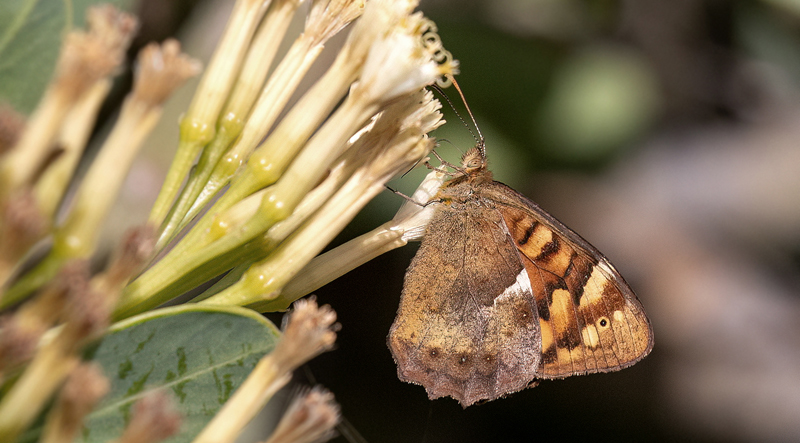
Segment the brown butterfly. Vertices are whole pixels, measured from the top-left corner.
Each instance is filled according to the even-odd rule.
[[[436,207],[420,247],[407,272],[398,312],[387,341],[397,365],[400,380],[423,385],[431,399],[450,395],[465,407],[482,400],[492,400],[537,384],[537,380],[619,370],[640,361],[653,349],[653,331],[641,304],[624,279],[599,251],[527,198],[500,182],[494,181],[487,167],[483,141],[462,156],[462,165],[431,201]]]

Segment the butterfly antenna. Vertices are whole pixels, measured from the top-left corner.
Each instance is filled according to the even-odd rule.
[[[444,144],[448,144],[454,149],[460,153],[463,157],[464,151],[458,146],[454,144],[451,140],[445,138],[441,138],[436,140],[437,146],[436,145],[437,148]]]
[[[480,130],[472,112],[459,85],[453,76],[447,73],[447,76],[454,86],[458,92],[462,100],[476,130],[479,138],[476,140],[478,144],[478,148],[483,158],[487,157],[486,156],[485,147],[485,140]],[[465,120],[461,119],[462,123]],[[452,102],[451,105],[452,108]]]
[[[432,84],[431,87],[435,89],[448,103],[451,108],[462,123],[465,126],[477,143],[482,156],[485,157],[485,150],[483,137],[468,106],[460,89],[452,76],[447,75],[456,87],[464,103],[472,121],[478,133],[477,137],[460,113],[458,111],[451,100],[443,90],[443,89],[436,84]]]

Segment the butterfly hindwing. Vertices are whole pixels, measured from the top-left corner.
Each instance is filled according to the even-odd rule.
[[[527,273],[498,212],[486,212],[476,199],[465,202],[440,205],[429,225],[426,236],[408,270],[397,316],[391,328],[388,343],[398,365],[400,379],[424,385],[430,397],[452,396],[466,406],[480,400],[490,400],[525,388],[533,380],[541,358],[539,328]],[[464,192],[456,186],[448,191],[458,194]]]

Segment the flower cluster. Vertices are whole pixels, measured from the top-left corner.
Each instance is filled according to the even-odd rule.
[[[79,431],[83,419],[112,386],[97,366],[83,361],[86,345],[102,338],[113,322],[143,314],[218,276],[226,276],[192,301],[213,310],[242,305],[262,312],[283,310],[316,288],[376,256],[420,237],[431,213],[421,204],[435,194],[444,174],[434,170],[394,220],[321,256],[317,255],[392,178],[426,159],[435,142],[427,134],[443,124],[439,103],[425,87],[456,73],[457,63],[442,46],[433,23],[415,10],[415,0],[312,0],[305,10],[301,0],[237,0],[225,31],[182,120],[176,154],[146,224],[128,233],[104,269],[92,276],[87,263],[102,250],[97,237],[137,153],[162,113],[162,104],[185,80],[201,72],[200,64],[182,53],[176,40],[146,46],[137,56],[133,90],[124,101],[117,121],[73,193],[67,196],[100,106],[124,60],[124,54],[138,26],[135,18],[108,6],[90,9],[87,30],[67,34],[53,79],[36,111],[25,121],[3,106],[0,112],[0,308],[18,307],[0,314],[0,381],[7,383],[0,398],[0,441],[18,438],[52,402],[41,435],[43,441],[70,441]],[[281,338],[195,441],[232,441],[267,400],[290,379],[292,370],[332,346],[336,336],[335,312],[308,299],[297,302]],[[298,397],[270,441],[310,441],[329,436],[340,415],[331,394],[316,388]],[[131,409],[119,441],[156,441],[181,431],[181,419],[162,392],[142,397]],[[278,43],[291,40],[289,22],[303,10],[306,14],[305,27],[283,55]],[[332,64],[315,78],[309,70],[324,50],[337,51]],[[341,48],[325,48],[331,37],[345,30],[349,33]],[[50,246],[41,258],[31,259],[31,252],[47,241]],[[300,91],[301,80],[312,85]]]

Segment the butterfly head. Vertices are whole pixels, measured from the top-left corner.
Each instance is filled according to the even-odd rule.
[[[469,175],[473,175],[479,171],[486,169],[487,165],[486,157],[481,143],[464,153],[461,160],[461,166],[465,173]]]
[[[485,182],[492,181],[492,175],[487,166],[487,162],[484,145],[482,139],[477,145],[469,150],[461,158],[460,179],[455,181],[461,181],[466,180],[475,185]]]
[[[469,107],[462,91],[458,83],[453,76],[448,75],[448,79],[457,90],[477,132],[476,145],[462,155],[460,172],[467,176],[476,177],[485,172],[488,173],[486,155],[485,140],[477,124],[477,122]],[[443,97],[448,101],[458,117],[463,122],[469,131],[469,128],[450,100],[444,92],[439,89]]]

